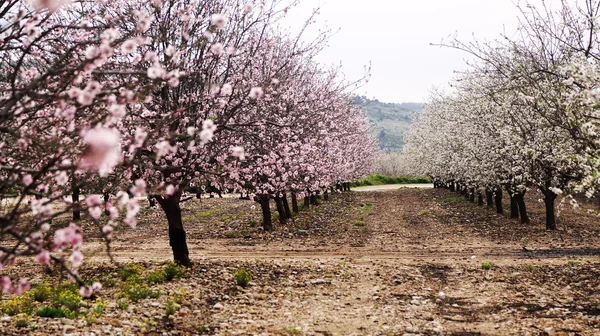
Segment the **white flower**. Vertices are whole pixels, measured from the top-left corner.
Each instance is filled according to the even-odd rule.
[[[254,87],[250,90],[249,97],[250,97],[254,99],[260,99],[264,94],[264,90],[260,87]]]
[[[226,17],[221,14],[213,14],[211,17],[211,25],[213,25],[220,29],[221,29],[226,25],[228,21]]]

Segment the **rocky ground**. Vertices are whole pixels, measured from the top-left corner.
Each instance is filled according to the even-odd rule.
[[[600,221],[589,204],[576,211],[567,206],[562,207],[558,231],[544,231],[543,205],[538,202],[539,194],[529,193],[528,204],[532,222],[525,225],[468,202],[447,190],[402,189],[382,192],[352,192],[334,196],[319,206],[304,210],[287,226],[277,226],[275,233],[264,233],[260,228],[260,210],[251,202],[231,198],[196,200],[184,204],[183,214],[194,266],[191,270],[182,270],[166,264],[170,257],[165,221],[159,209],[145,209],[137,229],[121,229],[111,247],[112,255],[117,264],[110,263],[103,244],[92,236],[95,228],[87,226],[86,265],[80,272],[88,278],[101,281],[105,288],[93,299],[68,301],[69,286],[51,283],[49,275],[26,260],[4,270],[10,275],[28,277],[35,284],[34,293],[20,297],[3,296],[0,335],[136,335],[460,335],[597,335],[600,331]],[[54,318],[37,316],[59,308],[70,316]],[[244,288],[237,283],[244,271],[252,274],[252,280]],[[47,298],[40,294],[43,288],[51,289]],[[172,280],[163,277],[166,272],[174,276]]]

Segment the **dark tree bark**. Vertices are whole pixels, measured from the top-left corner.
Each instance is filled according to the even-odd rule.
[[[263,219],[263,227],[264,231],[270,232],[274,230],[272,223],[271,212],[269,202],[270,199],[268,195],[260,195],[255,197],[256,202],[258,202],[261,206],[262,213]]]
[[[495,192],[495,198],[496,212],[501,215],[503,215],[502,195],[502,188],[499,186],[497,186]]]
[[[449,186],[449,188],[451,192],[455,192],[455,188],[454,183],[453,181],[450,181]]]
[[[279,218],[280,224],[284,225],[287,224],[287,215],[285,210],[284,207],[282,199],[280,197],[276,197],[274,198],[275,202],[277,211],[279,215]]]
[[[110,213],[107,207],[106,206],[110,199],[110,194],[108,193],[103,193],[103,198],[105,205],[105,210],[104,212],[107,217]]]
[[[203,193],[199,192],[197,194],[196,192],[196,197],[197,199],[201,199],[202,194]]]
[[[303,201],[304,207],[305,209],[309,209],[310,205],[310,198],[307,196],[305,196]]]
[[[295,193],[296,192],[292,192],[291,194],[292,206],[293,212],[297,214],[299,211],[297,197]]]
[[[292,214],[290,208],[287,198],[287,195],[285,194],[283,194],[282,200],[285,212],[288,219],[290,219],[292,218]]]
[[[186,233],[183,226],[180,204],[181,191],[178,191],[166,198],[161,196],[154,196],[165,213],[168,221],[169,233],[169,240],[174,256],[174,261],[186,267],[191,267],[191,262],[189,258],[189,253],[186,238]]]
[[[478,189],[477,192],[477,202],[478,206],[483,206],[484,204],[483,195],[481,189]]]
[[[543,190],[545,207],[546,209],[546,229],[552,230],[556,230],[556,223],[554,207],[554,202],[558,196],[554,192],[548,189],[549,190]]]
[[[521,222],[525,224],[530,222],[529,218],[527,214],[526,206],[524,200],[525,191],[521,192],[518,192],[515,196],[516,201],[518,208],[519,214],[521,218]]]
[[[329,195],[328,190],[326,187],[323,195],[323,199],[326,201],[330,200],[329,199]]]
[[[510,214],[510,218],[514,219],[518,219],[519,217],[519,208],[516,197],[515,196],[510,190],[507,190],[508,193],[510,198],[510,210],[511,210]]]
[[[492,192],[491,188],[486,188],[485,190],[487,207],[489,208],[493,208],[494,207],[493,196],[493,190]]]
[[[312,194],[310,197],[310,204],[313,205],[317,205],[317,196],[316,194]]]
[[[467,186],[465,185],[462,186],[463,192],[462,190],[463,194],[463,195],[465,199],[469,199],[469,191]]]
[[[72,189],[72,193],[73,215],[73,221],[77,221],[81,219],[81,210],[79,196],[80,196],[80,192],[79,188],[74,188]]]
[[[152,207],[156,206],[156,199],[152,196],[149,195],[147,198],[149,203],[149,206]]]
[[[469,196],[469,200],[471,203],[475,203],[475,199],[476,193],[475,188],[470,188],[468,192]]]

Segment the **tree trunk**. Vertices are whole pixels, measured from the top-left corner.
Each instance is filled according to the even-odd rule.
[[[327,201],[329,200],[329,195],[328,190],[326,187],[323,195],[324,200]]]
[[[452,180],[449,184],[449,188],[451,192],[455,192],[455,188],[454,183]]]
[[[81,209],[80,205],[79,194],[80,191],[79,188],[73,188],[72,190],[72,194],[73,214],[73,221],[77,221],[81,219],[81,213],[80,209]]]
[[[469,200],[471,203],[475,203],[475,188],[470,188],[468,193],[469,195]]]
[[[180,204],[181,191],[178,191],[166,198],[157,195],[156,198],[167,217],[169,230],[169,242],[173,252],[174,261],[186,267],[191,267],[191,262],[189,258],[189,253],[186,238],[186,233],[183,227]]]
[[[468,187],[465,185],[462,186],[463,192],[462,190],[464,198],[468,200],[469,198],[469,194]]]
[[[516,197],[513,194],[509,189],[508,191],[510,199],[510,210],[511,210],[510,214],[510,218],[515,219],[519,218],[519,208]]]
[[[495,192],[495,200],[496,210],[498,214],[503,215],[502,195],[502,188],[499,186],[497,186]]]
[[[290,219],[292,218],[292,215],[289,204],[287,199],[287,195],[285,194],[283,194],[282,200],[284,208],[286,215],[287,218]]]
[[[549,190],[545,190],[544,192],[543,190],[544,196],[544,201],[546,209],[546,229],[553,230],[557,229],[556,228],[556,224],[554,208],[554,202],[557,197],[557,196],[553,191]]]
[[[149,195],[147,198],[149,203],[149,206],[152,207],[156,206],[156,199],[152,196]]]
[[[316,194],[312,194],[310,197],[310,204],[313,205],[317,205],[317,196]]]
[[[110,215],[110,213],[108,209],[106,206],[110,199],[110,194],[108,193],[103,193],[103,198],[105,205],[105,210],[104,212],[106,216]]]
[[[298,203],[297,198],[295,192],[292,192],[291,194],[292,206],[293,212],[297,214],[299,213]]]
[[[309,209],[310,205],[310,198],[307,196],[305,196],[303,201],[304,207],[305,209]]]
[[[493,192],[490,188],[486,188],[485,190],[487,207],[489,208],[493,208],[494,207],[493,196]]]
[[[483,195],[481,189],[478,189],[477,192],[477,202],[478,206],[483,206],[484,204]]]
[[[530,221],[527,214],[526,206],[524,200],[524,198],[525,192],[520,192],[515,195],[515,196],[518,207],[519,214],[521,218],[521,222],[525,224],[525,223],[529,223]]]
[[[256,202],[258,202],[261,206],[262,213],[263,219],[263,227],[264,231],[270,232],[273,231],[273,227],[272,223],[270,206],[269,204],[269,200],[270,200],[268,195],[259,195],[255,197]]]
[[[279,218],[280,224],[284,225],[287,224],[287,215],[285,211],[282,199],[279,197],[275,197],[274,199],[276,204],[276,208],[279,215]]]

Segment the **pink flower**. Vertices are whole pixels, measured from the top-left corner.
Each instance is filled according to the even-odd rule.
[[[4,276],[0,281],[0,285],[4,294],[8,294],[11,293],[12,289],[12,283],[9,277],[8,276]]]
[[[87,209],[91,217],[95,219],[99,219],[102,215],[102,209],[99,207],[92,207]]]
[[[147,72],[147,76],[151,79],[161,78],[166,75],[166,71],[159,63],[155,63],[152,67],[148,68]]]
[[[244,160],[245,158],[244,148],[239,146],[235,146],[237,147],[232,147],[231,150],[232,154],[231,155],[240,159],[240,160]]]
[[[106,225],[102,228],[102,232],[107,236],[111,235],[114,230],[114,228],[110,225]]]
[[[29,282],[25,279],[20,279],[18,283],[16,288],[13,288],[13,293],[19,295],[20,295],[29,290],[30,290],[31,286]]]
[[[176,51],[174,47],[172,46],[170,46],[165,49],[165,55],[169,56],[173,56],[174,55]]]
[[[260,99],[264,94],[264,90],[260,87],[253,87],[250,91],[249,97],[253,98],[254,99]]]
[[[93,207],[102,205],[103,201],[101,196],[100,195],[92,194],[93,195],[88,195],[85,200],[87,206],[89,207]]]
[[[115,105],[111,105],[108,110],[110,113],[112,117],[119,119],[125,116],[126,112],[125,106],[123,105],[117,104],[113,104]]]
[[[221,94],[225,96],[228,96],[232,94],[233,88],[231,84],[224,84],[221,89]]]
[[[57,175],[55,179],[57,183],[57,184],[61,186],[66,184],[68,181],[68,176],[66,172],[62,171]]]
[[[23,185],[28,186],[32,184],[33,180],[32,176],[29,174],[27,174],[22,177],[22,181]]]
[[[92,285],[92,290],[94,291],[98,291],[102,289],[102,284],[98,282],[94,282]]]
[[[165,189],[165,194],[171,196],[169,195],[173,195],[176,189],[174,186],[169,184]]]
[[[211,17],[211,25],[213,25],[220,29],[221,29],[227,24],[228,20],[226,17],[221,14],[213,14]]]
[[[115,130],[101,127],[97,127],[90,130],[85,133],[83,139],[87,147],[87,149],[81,160],[81,168],[87,171],[93,171],[97,170],[102,177],[107,176],[120,161],[121,157],[120,152],[120,138],[119,133]]]
[[[95,96],[93,93],[83,90],[82,90],[77,97],[77,102],[82,105],[85,106],[91,105]]]
[[[91,297],[93,293],[93,289],[91,287],[87,286],[84,286],[80,287],[80,293],[82,297],[87,298]]]
[[[211,46],[211,53],[217,56],[219,56],[223,54],[225,50],[223,44],[219,43],[216,43]]]
[[[73,251],[73,252],[69,258],[69,260],[73,266],[74,267],[76,268],[80,266],[83,262],[84,257],[82,253],[81,252],[76,250],[77,251]]]
[[[98,47],[91,45],[92,46],[88,46],[85,52],[85,55],[86,59],[90,60],[96,58],[100,53],[100,51]]]
[[[252,3],[246,3],[243,8],[244,14],[247,14],[252,11],[254,7]]]
[[[36,257],[36,261],[41,264],[44,265],[45,265],[49,264],[50,260],[50,256],[49,252],[45,251],[41,251]]]
[[[142,146],[142,145],[146,138],[148,134],[147,132],[140,128],[137,128],[135,132],[134,139],[135,137],[135,146],[138,147]]]
[[[121,51],[125,54],[130,54],[135,51],[135,50],[138,46],[136,39],[130,39],[123,42],[123,44],[121,46]]]

